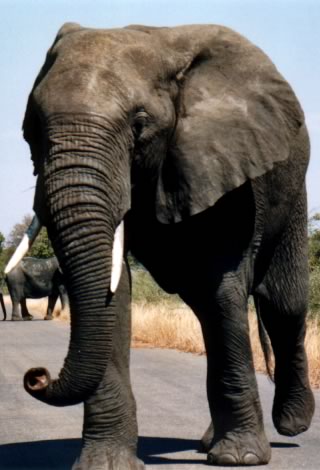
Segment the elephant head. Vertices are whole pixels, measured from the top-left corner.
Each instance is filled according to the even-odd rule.
[[[275,164],[287,158],[291,139],[303,121],[302,112],[290,88],[264,53],[240,35],[220,26],[196,26],[169,28],[151,28],[132,26],[123,29],[99,30],[83,28],[75,24],[66,24],[58,33],[29,97],[23,126],[25,138],[30,146],[37,181],[34,209],[41,223],[46,226],[66,279],[71,311],[71,336],[68,354],[58,380],[51,381],[49,374],[42,369],[36,369],[27,374],[25,382],[28,391],[45,402],[57,405],[73,404],[85,400],[98,385],[110,355],[115,314],[110,305],[110,300],[118,282],[111,280],[114,235],[129,210],[145,210],[146,217],[152,217],[165,224],[180,222],[211,207],[226,193],[270,170]]]

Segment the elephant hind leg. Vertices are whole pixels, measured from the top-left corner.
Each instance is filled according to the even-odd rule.
[[[305,218],[305,208],[304,197],[297,204],[291,220],[276,249],[269,267],[263,280],[254,293],[255,303],[260,312],[261,318],[270,338],[275,358],[275,394],[272,413],[274,425],[280,434],[292,436],[307,430],[310,424],[314,410],[314,398],[309,384],[307,359],[304,344],[306,328],[306,316],[308,305],[308,277],[307,238]]]
[[[48,301],[48,306],[46,315],[44,318],[44,320],[52,320],[53,318],[53,313],[56,302],[58,297],[58,293],[53,293],[49,296]]]

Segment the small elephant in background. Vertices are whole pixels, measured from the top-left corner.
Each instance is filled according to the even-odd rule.
[[[18,263],[16,267],[11,272],[6,275],[6,281],[11,299],[12,303],[12,320],[32,320],[33,316],[28,311],[26,303],[26,298],[35,299],[44,297],[48,297],[48,306],[46,315],[43,319],[48,320],[53,320],[53,312],[58,296],[60,296],[62,308],[63,310],[68,303],[68,299],[65,287],[63,281],[63,275],[56,257],[52,257],[47,259],[41,259],[30,257],[26,257]],[[21,306],[21,316],[19,310],[19,303]]]
[[[4,316],[3,320],[5,321],[6,319],[7,314],[6,313],[6,309],[3,297],[3,294],[0,290],[0,304],[1,304]]]

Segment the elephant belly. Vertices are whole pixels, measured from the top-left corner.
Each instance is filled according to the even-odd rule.
[[[53,291],[53,287],[52,283],[45,280],[37,280],[37,282],[33,281],[34,282],[29,282],[25,285],[24,290],[24,294],[25,298],[36,299],[49,296],[52,292]]]
[[[246,254],[254,242],[255,218],[255,209],[250,185],[244,185],[240,188],[225,196],[213,207],[180,223],[170,224],[163,224],[154,220],[148,223],[139,223],[135,220],[131,225],[130,238],[130,247],[132,252],[137,258],[148,270],[162,288],[170,293],[182,293],[191,288],[204,289],[212,289],[219,284],[223,272],[235,270],[240,262],[245,258]]]

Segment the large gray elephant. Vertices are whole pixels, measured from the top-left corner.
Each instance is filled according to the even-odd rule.
[[[53,257],[46,259],[42,259],[27,257],[20,261],[5,277],[6,282],[12,302],[12,320],[32,320],[33,316],[29,312],[27,308],[26,299],[38,299],[44,297],[48,297],[48,305],[45,320],[52,320],[54,308],[58,297],[60,297],[63,310],[68,304],[68,298],[64,284],[63,277],[57,258]],[[19,310],[19,304],[21,307],[21,316]]]
[[[30,94],[24,121],[24,136],[30,146],[37,181],[34,208],[41,223],[45,225],[66,278],[71,310],[71,336],[69,350],[58,379],[52,381],[47,369],[33,368],[25,375],[25,388],[36,398],[52,405],[61,406],[84,402],[83,448],[75,469],[136,469],[143,466],[136,456],[137,433],[136,410],[129,377],[130,285],[127,261],[122,261],[121,234],[124,238],[124,259],[129,249],[166,291],[178,294],[194,311],[201,323],[207,352],[207,392],[214,432],[206,435],[209,463],[223,465],[267,464],[272,453],[265,433],[249,341],[247,307],[248,295],[253,295],[263,324],[270,338],[275,358],[273,420],[278,433],[291,437],[309,428],[314,409],[314,399],[310,388],[304,342],[306,323],[308,280],[305,175],[309,157],[309,143],[303,112],[292,89],[261,50],[232,30],[216,25],[163,28],[132,26],[122,29],[98,30],[67,23],[60,29]]]

